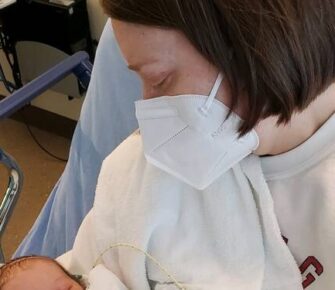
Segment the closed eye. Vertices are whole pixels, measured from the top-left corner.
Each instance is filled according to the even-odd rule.
[[[166,78],[163,79],[157,83],[153,85],[153,87],[158,88],[163,86],[166,80]]]
[[[164,87],[166,90],[166,86],[170,83],[171,79],[171,74],[166,74],[168,75],[164,75],[164,77],[160,79],[157,83],[152,86],[155,88],[163,89],[162,88]]]

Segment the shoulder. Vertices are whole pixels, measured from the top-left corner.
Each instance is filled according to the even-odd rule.
[[[311,138],[291,151],[278,155],[270,157],[264,157],[261,159],[263,171],[268,181],[284,179],[295,176],[304,172],[307,172],[316,168],[321,168],[325,164],[334,163],[335,147],[335,113]]]
[[[139,187],[138,185],[145,174],[145,170],[147,166],[142,147],[142,142],[141,137],[137,132],[130,136],[113,151],[103,162],[99,176],[95,194],[94,204],[92,210],[92,221],[97,247],[100,251],[104,251],[110,244],[117,241],[121,231],[121,228],[125,223],[122,218],[128,215],[130,209],[136,205],[130,205],[137,193]]]
[[[133,189],[138,187],[144,177],[148,175],[147,167],[152,167],[147,164],[144,155],[141,136],[137,131],[131,135],[112,152],[103,162],[98,179],[95,196],[94,206],[95,212],[98,207],[101,212],[105,209],[109,211],[115,206],[119,207],[121,202],[131,198],[137,191]],[[151,169],[150,172],[155,170]]]
[[[116,148],[110,155],[106,157],[102,164],[101,170],[99,175],[99,179],[98,183],[103,180],[105,181],[115,175],[121,176],[125,173],[131,171],[132,168],[139,163],[144,163],[145,161],[143,150],[142,141],[139,131],[136,131],[131,135]]]

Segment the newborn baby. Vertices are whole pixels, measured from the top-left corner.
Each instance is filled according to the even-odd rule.
[[[24,257],[11,261],[0,268],[0,290],[19,290],[23,289],[28,290],[125,290],[127,289],[116,276],[101,264],[95,267],[88,274],[86,279],[87,283],[66,271],[58,262],[47,257],[37,256],[31,256],[29,257]]]
[[[56,261],[46,257],[36,256],[29,257],[24,257],[11,261],[0,268],[0,290],[18,290],[20,289],[30,290],[82,290],[86,289],[82,282],[74,276],[69,273],[59,264]]]

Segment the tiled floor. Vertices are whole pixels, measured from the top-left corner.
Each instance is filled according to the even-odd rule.
[[[63,171],[65,166],[65,163],[52,158],[45,153],[38,147],[29,134],[26,127],[21,123],[11,120],[0,121],[0,147],[15,158],[21,167],[24,173],[24,183],[20,198],[3,238],[2,243],[6,257],[10,257],[31,227],[53,187]],[[46,147],[53,153],[59,156],[67,157],[70,141],[64,138],[33,128],[35,134],[42,144]],[[7,186],[7,171],[0,165],[0,195]]]

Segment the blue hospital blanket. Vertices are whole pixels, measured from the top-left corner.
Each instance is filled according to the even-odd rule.
[[[92,206],[97,179],[103,159],[121,142],[133,131],[137,128],[134,103],[141,95],[141,85],[135,74],[128,70],[122,58],[111,29],[111,25],[108,21],[103,32],[97,52],[90,85],[83,106],[79,122],[75,131],[70,151],[69,161],[60,179],[53,190],[47,202],[29,233],[15,253],[15,257],[25,255],[37,254],[56,257],[71,249],[78,229],[83,219]]]

